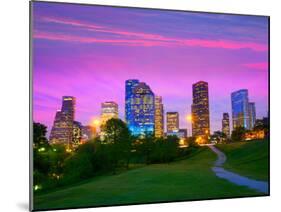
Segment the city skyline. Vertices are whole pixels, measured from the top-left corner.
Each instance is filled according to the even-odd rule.
[[[243,17],[243,23],[239,22],[241,17],[229,15],[216,15],[216,19],[210,14],[203,14],[187,12],[169,12],[134,9],[123,15],[122,11],[127,8],[107,8],[110,12],[108,22],[102,21],[103,7],[78,7],[74,5],[66,7],[62,5],[56,6],[56,12],[52,11],[52,5],[47,7],[38,2],[36,6],[33,37],[34,63],[34,88],[33,92],[34,112],[34,121],[46,124],[49,132],[52,126],[56,111],[60,106],[62,96],[69,95],[77,97],[76,119],[85,125],[89,123],[93,117],[98,118],[100,114],[100,104],[105,101],[113,101],[118,104],[120,113],[119,117],[124,121],[125,103],[125,91],[124,82],[128,79],[138,79],[148,84],[156,95],[161,95],[165,111],[179,111],[180,123],[180,128],[188,128],[190,134],[191,127],[186,120],[186,115],[191,114],[192,94],[192,84],[201,80],[208,82],[209,86],[210,121],[211,131],[221,130],[221,117],[224,112],[231,114],[231,104],[230,93],[243,88],[248,89],[251,97],[251,101],[255,102],[257,119],[268,115],[268,84],[267,55],[268,51],[267,40],[267,19],[263,17]],[[218,33],[216,27],[221,27]]]

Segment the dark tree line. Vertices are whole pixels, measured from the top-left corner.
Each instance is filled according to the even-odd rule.
[[[115,174],[122,170],[129,169],[131,164],[136,163],[150,164],[155,163],[168,163],[182,156],[184,152],[180,150],[178,145],[179,139],[173,135],[166,138],[156,138],[152,135],[148,135],[137,138],[132,136],[126,124],[121,119],[109,119],[103,127],[102,125],[103,136],[91,140],[84,144],[79,146],[75,151],[68,153],[62,145],[49,145],[46,135],[46,127],[38,123],[34,123],[34,185],[41,185],[45,189],[72,184],[97,175],[110,174]]]

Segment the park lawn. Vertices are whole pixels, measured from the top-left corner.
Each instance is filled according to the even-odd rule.
[[[226,144],[218,144],[217,147],[225,153],[227,157],[227,159],[224,165],[224,168],[238,173],[242,175],[253,179],[260,180],[268,180],[269,176],[269,154],[268,156],[269,149],[268,140],[257,140],[255,141],[251,141],[234,143]]]
[[[94,178],[84,183],[45,194],[34,195],[34,206],[36,210],[69,208],[114,205],[145,203],[168,201],[196,200],[201,199],[237,197],[256,195],[262,195],[262,194],[244,187],[235,185],[225,180],[216,177],[211,168],[217,156],[207,147],[202,147],[186,159],[168,164],[158,164],[150,165],[120,173],[121,174]]]

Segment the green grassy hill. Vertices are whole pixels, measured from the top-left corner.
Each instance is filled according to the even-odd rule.
[[[232,197],[237,197],[255,195],[260,194],[245,187],[237,186],[225,180],[220,179],[216,177],[211,168],[217,156],[207,147],[202,147],[187,158],[183,160],[168,164],[160,164],[150,165],[134,169],[115,175],[97,177],[80,184],[45,194],[35,195],[34,202],[36,210],[57,208],[80,207],[129,204],[169,201],[192,200],[213,198]]]
[[[217,147],[225,153],[227,157],[227,160],[224,166],[227,169],[238,173],[244,176],[251,177],[249,178],[260,180],[268,180],[269,170],[268,164],[269,160],[268,149],[269,145],[267,140],[258,140],[256,141],[240,142],[236,143],[226,144],[218,144]]]

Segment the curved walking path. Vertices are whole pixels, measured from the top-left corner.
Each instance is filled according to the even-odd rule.
[[[217,177],[225,179],[235,184],[243,186],[246,186],[260,192],[267,193],[268,193],[268,182],[264,181],[260,181],[251,179],[240,175],[233,172],[228,171],[223,168],[222,167],[227,158],[225,154],[213,145],[208,145],[208,146],[211,150],[217,154],[218,158],[215,162],[214,167],[212,167],[212,169],[215,173]]]

